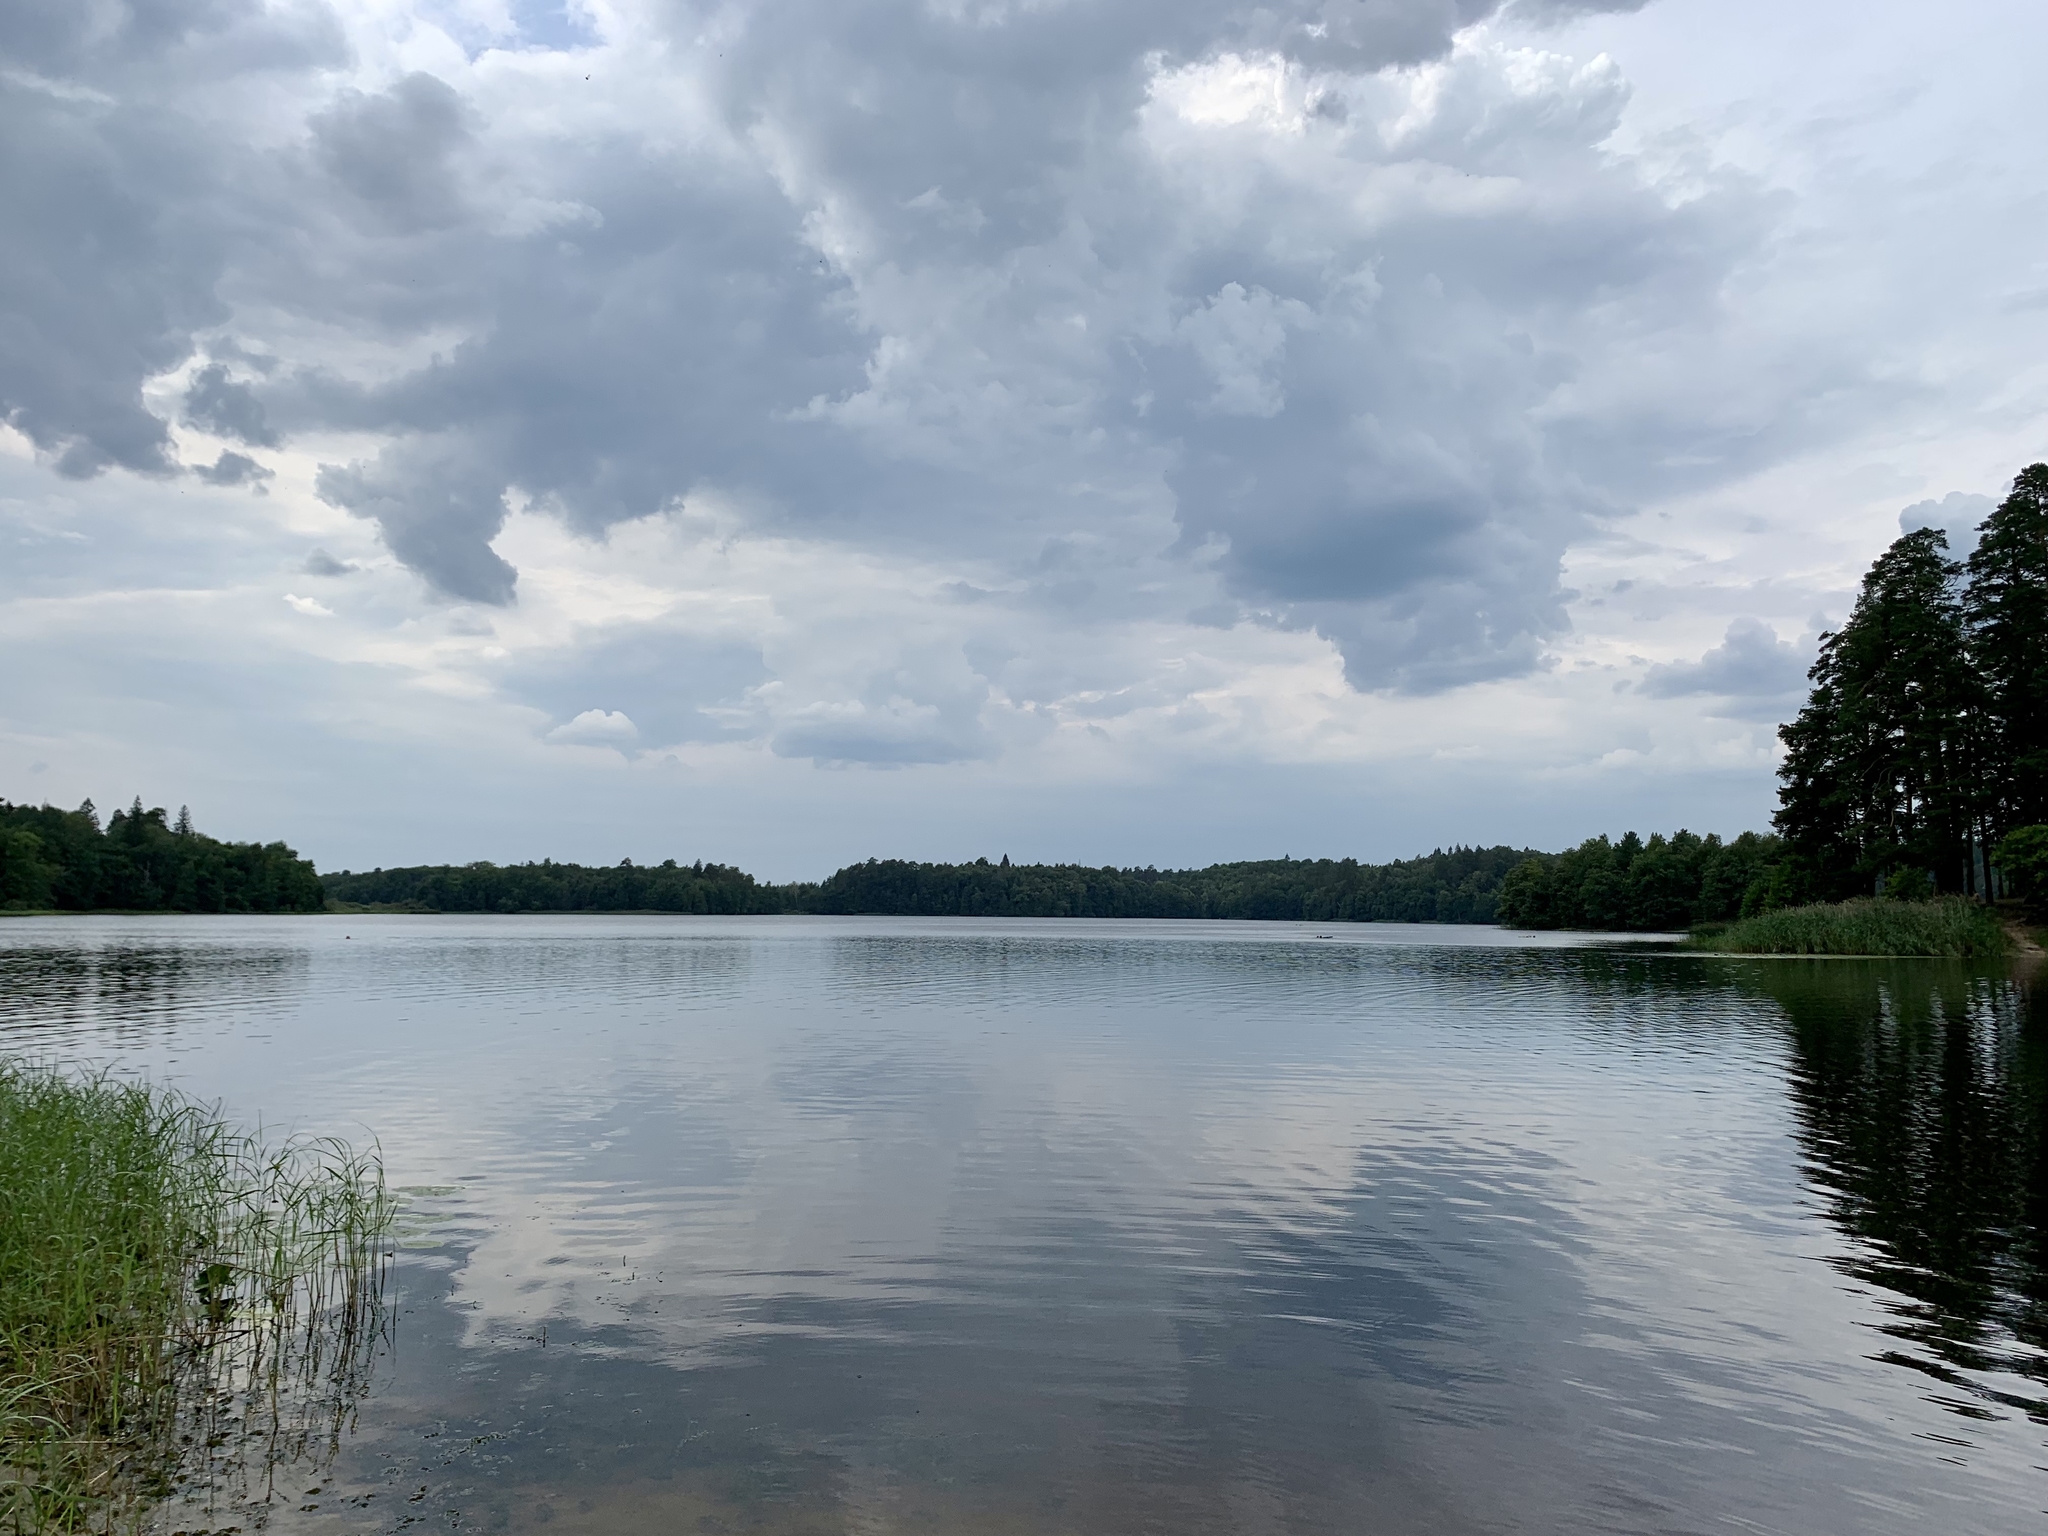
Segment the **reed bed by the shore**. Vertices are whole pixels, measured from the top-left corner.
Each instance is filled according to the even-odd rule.
[[[1903,901],[1873,898],[1834,904],[1819,904],[1779,909],[1718,928],[1695,931],[1689,942],[1695,947],[1723,953],[1938,958],[1995,958],[2011,952],[2011,936],[1997,913],[1983,905],[1958,898],[1927,901]]]
[[[214,1109],[160,1086],[0,1060],[0,1508],[0,1532],[114,1531],[134,1526],[157,1501],[226,1482],[243,1486],[332,1439],[357,1392],[383,1322],[382,1286],[390,1208],[378,1161],[334,1140],[296,1140],[273,1148],[225,1123]]]

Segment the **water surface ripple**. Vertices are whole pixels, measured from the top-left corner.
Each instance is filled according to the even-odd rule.
[[[338,1462],[272,1507],[272,1531],[1249,1532],[2007,1532],[2038,1528],[2048,1491],[2048,1009],[2023,977],[1938,963],[1709,960],[1646,945],[1398,926],[788,919],[15,919],[0,925],[0,1049],[166,1077],[270,1128],[375,1136],[403,1190],[397,1342]]]

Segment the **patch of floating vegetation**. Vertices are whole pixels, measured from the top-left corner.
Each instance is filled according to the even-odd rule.
[[[1689,941],[1693,947],[1724,953],[1881,957],[1992,958],[2008,955],[2013,944],[2000,915],[1981,904],[1960,898],[1926,901],[1907,901],[1873,898],[1834,904],[1819,904],[1779,909],[1724,926],[1696,929]]]
[[[162,1086],[0,1060],[0,1530],[11,1534],[137,1530],[153,1508],[171,1497],[206,1506],[266,1495],[278,1469],[331,1453],[352,1416],[390,1322],[384,1296],[392,1209],[378,1158],[332,1139],[297,1139],[273,1147],[226,1124],[215,1109]]]

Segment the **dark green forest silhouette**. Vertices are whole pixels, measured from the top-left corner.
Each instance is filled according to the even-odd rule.
[[[1505,926],[1540,929],[1590,929],[1612,931],[1677,931],[1701,922],[1722,922],[1782,905],[1785,855],[1782,839],[1747,832],[1728,842],[1682,830],[1668,838],[1660,834],[1645,841],[1632,831],[1615,842],[1602,835],[1560,855],[1533,855],[1512,869],[1502,882],[1495,919]]]
[[[1426,857],[1377,866],[1346,860],[1275,860],[1225,864],[1197,870],[1012,864],[1007,858],[954,865],[876,859],[844,868],[820,884],[767,885],[724,865],[680,865],[592,867],[552,863],[410,868],[327,875],[323,881],[328,895],[340,903],[475,912],[638,910],[701,913],[802,913],[934,916],[1228,918],[1331,921],[1491,922],[1502,876],[1529,855],[1527,849],[1443,849]]]
[[[171,823],[162,808],[144,809],[138,797],[128,811],[116,811],[103,828],[90,799],[75,811],[0,803],[0,907],[27,909],[273,913],[322,911],[326,900],[313,865],[279,841],[267,844],[222,842],[195,831],[185,810]]]
[[[820,886],[812,910],[834,913],[900,913],[916,915],[1207,918],[1324,921],[1492,922],[1499,882],[1526,853],[1504,847],[1485,849],[1458,847],[1410,860],[1374,866],[1347,859],[1249,861],[1181,871],[998,863],[935,865],[876,860],[842,869]]]
[[[716,863],[639,865],[627,860],[616,866],[587,866],[549,861],[503,866],[482,862],[459,866],[429,866],[332,873],[321,878],[327,896],[342,904],[444,912],[583,912],[628,911],[733,915],[808,910],[790,903],[788,894],[811,888],[767,886],[741,870]]]

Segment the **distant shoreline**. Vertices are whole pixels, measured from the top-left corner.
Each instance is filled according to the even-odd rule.
[[[820,882],[765,883],[737,868],[713,863],[591,866],[552,862],[423,866],[325,874],[319,881],[329,904],[344,911],[884,915],[913,917],[1210,919],[1320,923],[1383,922],[1649,932],[1679,932],[1695,921],[1733,918],[1771,855],[1771,841],[1749,833],[1727,843],[1682,832],[1671,837],[1599,839],[1567,856],[1508,846],[1439,848],[1421,857],[1373,865],[1354,859],[1272,859],[1218,864],[1192,869],[1013,863],[1008,857],[950,864],[874,859],[846,866]],[[1560,897],[1518,922],[1505,899],[1520,874],[1563,867],[1572,878],[1588,857],[1613,867],[1613,900],[1588,904]],[[1625,873],[1639,861],[1644,878],[1631,887]]]
[[[1346,928],[1387,927],[1456,929],[1491,928],[1507,934],[1567,933],[1669,943],[1671,954],[1701,959],[1776,960],[1923,960],[1981,962],[2003,959],[2032,971],[2043,959],[2048,930],[2028,923],[2010,911],[1984,911],[1984,921],[2003,928],[2009,942],[2002,948],[1967,946],[1959,950],[1915,944],[1891,949],[1723,947],[1724,925],[1704,925],[1700,931],[1521,927],[1498,922],[1480,923],[1424,918],[1335,918],[1192,916],[1161,914],[1086,915],[1054,914],[775,911],[769,912],[683,912],[653,908],[585,908],[570,910],[499,911],[333,905],[324,910],[281,912],[190,912],[138,909],[0,909],[0,918],[326,918],[623,918],[903,918],[944,922],[1199,922],[1318,925]],[[1853,901],[1841,913],[1827,908],[1805,908],[1827,929],[1842,928],[1849,909],[1894,904]],[[1937,905],[1902,903],[1909,928],[1913,923],[1912,907]]]

